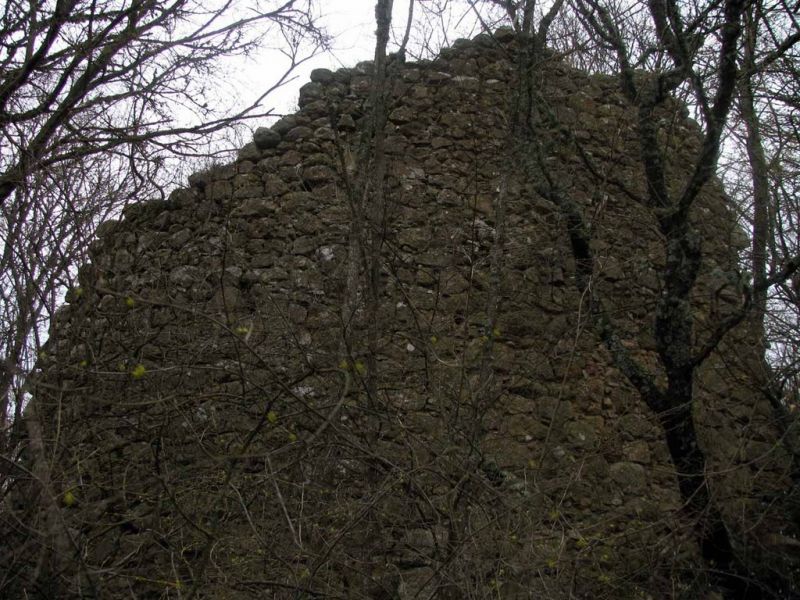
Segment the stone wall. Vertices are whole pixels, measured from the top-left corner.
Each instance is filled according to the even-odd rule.
[[[368,175],[371,62],[333,72],[318,69],[300,92],[299,111],[258,132],[235,161],[195,175],[168,199],[130,206],[121,221],[102,224],[77,287],[55,320],[35,394],[56,469],[53,486],[71,498],[62,507],[75,557],[61,562],[59,598],[100,590],[107,597],[238,597],[433,598],[699,597],[686,572],[700,566],[658,422],[616,368],[589,325],[577,290],[563,217],[537,190],[541,182],[509,164],[509,105],[517,79],[514,37],[502,31],[457,42],[434,61],[391,65],[385,147],[388,169],[380,235],[367,231],[371,197],[362,195]],[[656,370],[651,328],[664,252],[654,216],[632,197],[645,191],[633,118],[613,78],[591,77],[550,58],[536,68],[537,92],[550,124],[538,130],[548,175],[584,209],[598,259],[596,284],[633,354]],[[726,349],[707,362],[698,385],[698,417],[715,472],[715,489],[748,553],[761,552],[761,534],[750,518],[771,489],[780,487],[785,460],[769,426],[770,410],[748,386],[747,366]],[[738,301],[736,290],[719,282],[735,269],[741,235],[718,187],[710,185],[696,210],[707,262],[696,293],[698,336]],[[663,133],[670,146],[670,177],[678,183],[699,149],[698,131],[678,105],[663,118]],[[379,301],[371,307],[363,266],[379,252]],[[746,344],[746,334],[734,334],[733,344]]]

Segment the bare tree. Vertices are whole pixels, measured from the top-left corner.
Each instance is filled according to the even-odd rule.
[[[328,43],[315,24],[311,2],[259,2],[175,0],[165,3],[148,0],[113,1],[56,0],[52,2],[11,2],[5,3],[0,17],[0,261],[0,491],[6,501],[18,474],[27,470],[20,460],[20,438],[28,437],[28,451],[36,455],[30,475],[36,483],[35,495],[46,517],[43,533],[61,550],[70,544],[57,524],[58,505],[50,483],[49,466],[33,405],[28,419],[21,419],[26,400],[26,375],[41,355],[44,331],[66,294],[75,298],[82,294],[76,266],[83,262],[98,223],[118,215],[127,204],[138,200],[163,197],[185,175],[176,158],[186,164],[224,149],[237,123],[271,114],[263,105],[267,95],[285,82],[295,67]],[[275,39],[286,63],[284,72],[246,103],[218,92],[223,59],[247,55]],[[48,552],[44,544],[33,579],[47,581]]]
[[[310,2],[260,2],[175,0],[165,3],[149,0],[111,1],[57,0],[44,3],[6,2],[0,18],[0,188],[2,253],[0,257],[0,426],[6,431],[22,411],[24,375],[36,358],[40,333],[67,287],[73,286],[76,265],[84,255],[95,226],[133,200],[162,195],[181,177],[171,156],[191,157],[205,154],[214,141],[243,119],[266,116],[263,99],[286,80],[293,68],[327,42],[315,25]],[[287,70],[246,105],[214,96],[220,58],[246,55],[277,36]],[[15,445],[6,438],[4,452]]]
[[[796,228],[796,174],[788,166],[792,164],[798,148],[798,133],[794,123],[794,99],[785,91],[797,88],[798,76],[796,65],[800,26],[782,2],[755,2],[750,4],[746,13],[743,41],[740,56],[740,71],[737,116],[732,125],[731,142],[745,147],[746,161],[730,161],[731,170],[746,183],[734,189],[734,196],[740,205],[747,229],[752,232],[749,264],[754,286],[752,320],[761,338],[762,372],[757,374],[763,391],[773,404],[793,451],[797,456],[795,423],[790,410],[787,392],[795,387],[791,382],[796,369],[794,354],[790,349],[798,338],[797,301],[791,279],[779,282],[774,286],[765,286],[764,281],[800,253]],[[795,479],[800,475],[795,468]]]
[[[298,596],[324,594],[326,569],[335,564],[349,573],[352,560],[345,538],[381,515],[381,503],[396,487],[416,520],[446,530],[441,569],[431,575],[438,589],[465,589],[474,576],[477,596],[486,574],[460,555],[479,536],[464,517],[479,502],[491,507],[487,530],[502,524],[506,507],[488,482],[515,483],[480,448],[484,416],[499,394],[492,352],[504,276],[504,205],[511,181],[523,178],[560,209],[575,260],[575,277],[582,303],[618,366],[658,418],[677,473],[686,518],[694,527],[711,579],[735,598],[753,598],[785,591],[780,579],[753,581],[711,496],[692,411],[697,370],[731,329],[748,316],[760,293],[777,283],[793,294],[791,278],[799,263],[788,254],[753,289],[742,288],[743,304],[698,343],[693,326],[693,295],[703,257],[692,216],[699,195],[713,177],[722,137],[742,79],[740,59],[745,2],[733,1],[689,9],[688,18],[673,1],[616,7],[598,0],[542,5],[527,0],[468,4],[488,30],[503,13],[514,25],[521,50],[516,75],[520,84],[512,100],[496,198],[493,197],[486,294],[469,299],[483,305],[485,333],[479,341],[477,378],[468,377],[469,321],[453,366],[458,372],[453,390],[438,386],[426,367],[424,387],[436,391],[447,449],[420,464],[400,408],[391,404],[389,366],[378,361],[387,342],[389,282],[404,294],[397,272],[390,210],[392,153],[387,150],[392,100],[391,0],[380,0],[376,9],[378,36],[374,63],[359,68],[369,75],[362,134],[354,160],[336,126],[342,123],[331,105],[330,134],[339,153],[339,175],[346,192],[349,237],[347,287],[340,313],[343,324],[337,369],[315,361],[301,334],[266,292],[246,318],[227,289],[237,269],[228,240],[239,234],[248,214],[216,215],[213,271],[206,314],[189,290],[162,295],[92,282],[93,303],[102,294],[137,348],[114,349],[80,376],[102,384],[119,360],[123,368],[109,390],[133,388],[118,422],[138,420],[142,439],[104,429],[100,416],[115,409],[114,391],[88,405],[93,432],[84,436],[76,419],[69,424],[89,480],[81,492],[86,506],[77,507],[72,485],[66,476],[50,486],[46,457],[31,475],[44,492],[40,500],[44,517],[19,530],[32,531],[39,526],[42,566],[52,554],[86,573],[74,579],[93,593],[93,582],[112,575],[135,577],[139,550],[120,552],[107,564],[97,540],[107,536],[95,515],[112,516],[113,527],[136,531],[153,552],[177,560],[167,571],[172,579],[150,581],[181,595],[181,570],[189,566],[189,598],[202,594],[214,567],[216,547],[236,517],[251,529],[251,542],[294,577],[235,582],[261,589],[291,589]],[[9,312],[8,322],[25,324],[8,354],[11,358],[9,390],[23,372],[37,324],[57,302],[59,289],[71,284],[73,259],[87,245],[89,225],[162,182],[162,164],[157,159],[169,143],[191,154],[200,138],[225,125],[224,118],[198,128],[163,126],[172,116],[150,91],[143,102],[120,83],[127,81],[124,64],[111,61],[97,72],[102,83],[73,106],[86,108],[82,116],[67,108],[51,133],[42,134],[53,112],[31,114],[32,134],[18,139],[20,148],[43,136],[43,150],[10,155],[4,181],[8,206],[16,204],[13,234],[8,236],[9,301],[22,305],[24,312]],[[548,148],[537,143],[537,133],[559,131],[559,124],[535,89],[535,66],[551,58],[554,46],[588,66],[617,71],[630,105],[636,110],[647,192],[638,200],[653,212],[664,240],[663,291],[654,323],[658,373],[651,373],[631,355],[596,283],[597,263],[582,208],[558,184],[546,165]],[[681,190],[670,185],[659,121],[673,95],[693,96],[704,126],[703,147]],[[125,58],[147,55],[153,28],[167,37],[164,59],[196,51],[210,60],[217,40],[232,41],[234,52],[248,48],[228,26],[194,28],[190,22],[161,31],[156,25],[119,47]],[[148,379],[151,363],[135,361],[160,326],[136,327],[149,309],[179,328],[193,328],[203,340],[196,354],[179,343],[161,349],[172,356]],[[143,81],[170,82],[179,97],[202,115],[208,115],[184,70],[204,63],[190,60],[161,80],[161,63],[147,63],[137,72]],[[111,452],[130,444],[126,459],[142,471],[140,490],[124,476],[106,472],[95,450],[99,444]],[[349,500],[316,495],[307,486],[328,483],[360,490],[361,478],[369,478],[369,493]],[[268,19],[285,27],[291,43],[308,22],[291,13],[292,3],[277,7],[294,16],[287,23],[275,12]],[[426,492],[426,477],[432,473],[452,500],[445,509],[435,506]],[[427,348],[411,350],[435,358],[433,323],[416,323],[417,339]],[[370,572],[378,591],[370,591],[371,598],[395,594],[395,578]],[[114,27],[158,18],[163,8],[139,15],[133,8]],[[73,448],[52,441],[54,461],[67,466]],[[35,418],[29,433],[31,453],[45,454]],[[62,389],[53,390],[54,420],[71,417],[61,407]],[[73,541],[66,523],[83,523],[84,546]],[[187,26],[197,36],[188,45],[169,37]],[[313,530],[316,515],[331,510],[330,528]],[[265,527],[255,512],[278,509],[279,517]],[[270,368],[273,361],[297,366],[294,375]],[[403,452],[388,454],[384,440],[397,439]],[[569,24],[583,23],[589,39],[579,39]],[[224,406],[220,424],[203,407]],[[31,581],[42,585],[59,580],[37,572]],[[22,387],[4,405],[19,410]],[[57,80],[64,64],[42,76],[42,81]],[[220,388],[204,388],[204,377],[219,377]],[[90,32],[111,24],[117,13],[106,15]],[[59,502],[77,515],[59,519]],[[170,385],[184,387],[176,395],[161,377],[176,376]],[[88,24],[91,5],[73,21]],[[444,16],[447,2],[425,7]],[[133,121],[117,121],[106,116],[135,114]],[[247,176],[254,167],[245,160],[238,175]],[[288,177],[297,186],[299,169],[291,166]],[[42,224],[44,233],[29,235],[32,223]],[[358,537],[361,552],[374,540]],[[115,68],[122,79],[103,80]],[[88,548],[102,560],[83,559]],[[71,296],[81,297],[82,288],[72,285]],[[103,162],[103,152],[112,152],[112,162]],[[409,40],[407,25],[399,51]],[[62,393],[81,395],[81,386]],[[55,95],[54,107],[68,98]]]
[[[762,585],[773,594],[788,593],[779,577],[752,585],[747,567],[740,563],[719,510],[712,501],[706,477],[706,458],[698,439],[693,414],[696,372],[729,330],[746,318],[754,302],[763,311],[766,289],[791,277],[800,262],[795,255],[767,276],[762,263],[766,232],[759,226],[754,240],[761,272],[753,287],[741,286],[746,298],[741,308],[717,324],[700,344],[695,337],[692,296],[703,260],[702,242],[691,216],[702,190],[714,176],[722,139],[740,83],[738,61],[747,4],[737,1],[683,8],[670,0],[624,6],[589,0],[574,3],[576,13],[600,49],[609,52],[625,96],[638,113],[637,127],[641,159],[647,183],[646,196],[641,201],[652,210],[663,236],[666,263],[660,275],[663,289],[655,314],[654,334],[665,386],[627,351],[601,297],[591,284],[595,267],[589,232],[581,212],[552,180],[541,190],[564,210],[576,265],[576,280],[579,288],[586,291],[592,320],[616,361],[651,410],[659,416],[688,514],[694,524],[703,555],[716,582],[734,598],[760,597]],[[703,144],[687,177],[676,190],[668,180],[665,147],[661,138],[659,120],[671,95],[689,94],[703,125]],[[708,35],[714,41],[706,47],[702,40]],[[648,67],[647,75],[636,72],[642,66]],[[751,137],[751,146],[757,151],[757,138]]]
[[[752,79],[765,63],[775,61],[791,50],[797,40],[793,31],[772,37],[760,59],[755,58],[753,19],[757,13],[742,2],[690,6],[684,10],[675,2],[605,3],[590,0],[572,3],[568,12],[558,1],[541,8],[536,2],[489,2],[490,8],[503,10],[521,38],[517,118],[510,118],[509,163],[511,170],[525,168],[529,177],[543,179],[538,192],[561,207],[576,264],[576,282],[595,327],[611,353],[615,363],[636,388],[649,408],[659,417],[678,479],[687,518],[692,522],[712,579],[733,598],[758,597],[763,593],[790,593],[780,576],[763,575],[763,580],[752,582],[749,568],[740,562],[719,508],[713,503],[706,476],[707,459],[700,444],[694,420],[694,390],[698,369],[712,354],[728,332],[747,319],[762,322],[767,309],[767,290],[787,283],[800,264],[797,252],[790,252],[768,266],[766,260],[768,207],[764,152],[752,103]],[[647,191],[641,202],[653,212],[663,236],[666,262],[660,275],[663,288],[653,326],[660,361],[658,372],[650,372],[632,356],[594,283],[597,267],[590,230],[579,206],[550,178],[544,150],[532,134],[541,126],[559,128],[553,113],[537,93],[531,75],[538,62],[548,58],[553,50],[590,70],[618,74],[624,95],[638,113],[637,128]],[[736,280],[736,288],[745,300],[732,314],[718,320],[699,342],[695,334],[692,297],[703,261],[702,242],[691,215],[701,193],[717,172],[717,160],[738,93],[749,118],[743,115],[756,195],[754,212],[753,247],[754,282]],[[674,96],[696,107],[704,128],[702,146],[687,178],[674,188],[660,122]],[[533,157],[534,165],[521,166],[519,156]],[[579,22],[587,36],[574,31]],[[747,66],[738,67],[739,56]],[[471,4],[478,13],[479,2]]]

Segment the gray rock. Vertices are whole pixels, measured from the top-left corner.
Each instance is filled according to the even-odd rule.
[[[344,84],[348,84],[351,78],[353,70],[349,68],[343,68],[337,69],[334,73],[334,77],[335,81]]]
[[[179,249],[183,247],[192,238],[192,233],[190,229],[186,228],[178,231],[170,236],[169,243],[172,248]]]
[[[264,184],[264,192],[267,197],[275,197],[283,195],[289,191],[288,185],[279,177],[272,175],[268,175],[263,178]]]
[[[354,71],[362,74],[371,75],[374,71],[374,62],[370,60],[366,61],[362,61],[356,64]]]
[[[277,208],[276,204],[271,200],[258,197],[254,197],[245,199],[234,211],[235,216],[251,217],[256,216],[256,217],[267,216],[274,213]]]
[[[123,248],[118,250],[115,255],[113,264],[115,269],[121,271],[129,270],[133,264],[133,256],[127,250]]]
[[[451,79],[452,76],[448,73],[441,71],[433,71],[425,73],[426,80],[432,83],[439,83]]]
[[[259,149],[264,150],[273,148],[279,144],[281,140],[281,136],[277,131],[263,127],[259,127],[254,134],[254,142]]]
[[[410,547],[418,549],[432,549],[435,545],[435,541],[433,533],[430,529],[413,529],[406,532],[404,542]]]
[[[195,266],[183,265],[173,269],[170,273],[169,278],[170,283],[181,288],[187,289],[194,285],[202,282],[205,278],[202,270]]]
[[[619,462],[611,465],[609,471],[611,479],[620,486],[623,491],[627,493],[634,493],[642,491],[647,486],[647,474],[645,468],[640,464],[629,462]]]
[[[303,170],[303,180],[312,185],[317,185],[335,180],[336,176],[336,172],[328,166],[322,165],[314,165]]]
[[[572,403],[568,400],[545,396],[536,399],[535,401],[526,399],[526,404],[534,406],[538,416],[544,423],[548,424],[554,421],[559,424],[563,423],[567,419],[571,418],[573,411]]]
[[[208,184],[210,180],[210,176],[209,171],[205,170],[189,175],[188,180],[189,185],[200,190],[204,190]]]
[[[572,446],[579,448],[595,448],[598,444],[598,435],[591,423],[583,421],[575,421],[567,423],[565,427],[565,431]]]
[[[256,160],[260,159],[261,155],[259,148],[257,147],[255,143],[249,143],[239,150],[237,156],[239,160]]]
[[[292,142],[298,141],[298,140],[310,137],[313,135],[313,130],[308,127],[302,126],[297,126],[286,133],[285,138],[287,141]]]
[[[512,41],[516,38],[516,33],[512,27],[508,26],[502,26],[497,29],[494,33],[494,38],[498,41],[505,43]]]
[[[317,247],[317,242],[312,236],[303,236],[296,239],[293,244],[292,250],[294,254],[303,255],[308,255],[315,251]]]
[[[233,189],[230,181],[214,181],[206,190],[206,196],[212,200],[224,200],[230,198],[232,195]]]
[[[197,197],[195,191],[184,188],[179,188],[171,191],[169,198],[169,203],[173,209],[179,209],[190,204],[195,201]]]
[[[299,103],[302,105],[309,101],[318,99],[322,97],[324,90],[323,86],[317,82],[312,81],[305,84],[299,89]]]
[[[477,90],[479,87],[479,82],[478,78],[464,75],[454,77],[453,79],[458,85],[460,87],[467,90]]]
[[[319,140],[329,141],[333,141],[335,138],[334,132],[330,125],[325,125],[318,128],[314,130],[314,137]]]
[[[117,229],[119,225],[120,221],[112,219],[110,219],[99,224],[96,229],[95,234],[97,238],[103,238],[108,236],[114,233]]]
[[[256,270],[266,268],[272,267],[275,263],[275,257],[271,254],[255,254],[251,259],[251,264]],[[256,280],[261,280],[257,275]]]
[[[626,459],[631,462],[646,464],[650,464],[651,460],[651,455],[649,445],[643,441],[639,440],[627,444],[624,446],[623,453]]]
[[[356,128],[356,124],[352,116],[348,114],[343,114],[339,119],[337,124],[339,129],[343,131],[354,131]]]
[[[648,439],[653,437],[653,425],[645,417],[635,414],[627,414],[620,417],[617,422],[617,426],[625,440],[644,439]]]
[[[325,83],[331,83],[334,79],[334,74],[331,70],[324,68],[313,69],[310,74],[310,78],[312,82]]]
[[[406,123],[414,120],[415,115],[413,109],[407,106],[401,106],[391,112],[389,116],[389,120],[394,123]]]
[[[259,199],[263,194],[264,188],[260,183],[256,185],[243,186],[235,190],[234,195],[235,198],[254,198]]]
[[[289,131],[296,126],[297,126],[298,122],[297,118],[293,115],[289,115],[280,119],[272,125],[271,129],[281,135],[283,135]]]

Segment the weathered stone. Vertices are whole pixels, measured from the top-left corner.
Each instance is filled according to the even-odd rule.
[[[451,75],[448,73],[440,71],[429,71],[425,73],[425,78],[428,82],[433,83],[439,83],[451,79]]]
[[[303,155],[299,152],[295,150],[290,150],[283,153],[279,159],[278,163],[283,166],[289,166],[294,167],[300,165],[303,161]]]
[[[415,82],[420,80],[420,73],[419,69],[413,68],[403,70],[402,75],[403,80],[410,82]]]
[[[474,91],[478,89],[480,83],[478,78],[464,75],[459,75],[453,78],[453,80],[458,86],[466,90]]]
[[[336,179],[336,172],[328,166],[322,165],[314,165],[303,169],[303,179],[311,185],[316,185],[333,181]]]
[[[297,304],[290,304],[288,311],[288,317],[292,322],[300,324],[305,322],[308,316],[308,312],[306,308]]]
[[[323,93],[323,86],[319,83],[312,81],[302,86],[299,91],[299,105],[302,107],[308,103],[309,101],[319,99]]]
[[[357,76],[352,78],[350,83],[351,87],[351,91],[355,94],[364,96],[368,95],[371,89],[372,81],[371,77],[363,76]]]
[[[275,257],[271,254],[254,254],[250,262],[255,269],[262,269],[272,267],[275,263]],[[252,282],[261,280],[261,279],[257,271],[251,271],[248,273],[255,273],[255,279],[248,279]]]
[[[649,444],[642,440],[636,440],[625,445],[623,450],[624,456],[628,461],[646,465],[651,463],[651,454]]]
[[[612,256],[601,259],[600,264],[601,264],[600,269],[603,276],[607,279],[614,281],[620,280],[624,278],[624,274],[619,260],[615,257]]]
[[[278,197],[288,192],[290,188],[284,181],[284,180],[274,175],[266,175],[263,177],[264,187],[264,193],[266,198]]]
[[[169,242],[171,247],[177,249],[182,248],[191,240],[192,236],[192,232],[189,228],[185,228],[176,232],[170,236]]]
[[[652,437],[653,431],[653,425],[646,419],[639,415],[633,414],[630,414],[621,416],[617,426],[625,439],[631,440],[640,439],[646,439]]]
[[[328,102],[322,98],[318,100],[309,100],[302,105],[303,110],[310,118],[315,119],[310,123],[311,129],[318,128],[322,125],[321,121],[328,122],[330,111],[330,107]]]
[[[211,299],[210,304],[211,306],[220,310],[234,311],[240,307],[242,297],[239,288],[236,286],[225,285],[217,289]]]
[[[527,404],[532,404],[537,413],[538,417],[546,424],[553,422],[558,423],[560,427],[566,421],[571,418],[573,412],[572,403],[568,400],[559,398],[541,397],[534,400],[527,400]]]
[[[118,250],[115,254],[113,264],[115,270],[122,271],[130,269],[133,265],[134,259],[131,253],[126,249],[123,248]]]
[[[351,80],[353,69],[349,68],[343,68],[337,69],[334,73],[334,78],[337,82],[346,84]]]
[[[203,271],[199,268],[194,266],[185,265],[174,268],[170,273],[169,278],[170,284],[183,288],[188,288],[192,286],[203,282],[205,278]]]
[[[298,118],[294,115],[288,115],[283,117],[274,123],[270,128],[277,133],[282,136],[289,132],[292,129],[298,125]]]
[[[112,235],[118,227],[120,222],[118,220],[110,219],[98,225],[95,231],[95,235],[99,238],[103,238]]]
[[[433,533],[430,529],[416,529],[405,532],[404,543],[413,548],[423,550],[433,549],[435,545],[435,539]]]
[[[170,193],[169,200],[170,204],[176,208],[181,208],[191,204],[196,198],[194,191],[183,188],[177,188]]]
[[[313,253],[317,247],[317,241],[312,237],[306,235],[295,240],[292,247],[293,254],[307,255]]]
[[[389,120],[394,123],[406,123],[414,119],[414,114],[413,110],[407,107],[399,107],[391,112],[389,115]]]
[[[595,448],[599,442],[598,434],[595,428],[592,424],[585,421],[574,421],[566,424],[564,429],[568,439],[572,446],[579,448]]]
[[[283,204],[287,210],[295,211],[309,209],[313,208],[315,205],[313,196],[307,192],[291,192],[283,195]]]
[[[235,176],[232,183],[233,184],[233,188],[237,190],[246,187],[260,186],[261,182],[260,177],[254,173],[249,173],[245,174],[240,174]]]
[[[234,210],[234,215],[245,217],[250,217],[254,216],[258,217],[267,216],[274,213],[278,207],[273,200],[260,197],[253,197],[245,200]]]
[[[311,71],[310,76],[311,81],[326,84],[332,82],[334,79],[334,73],[328,69],[322,68],[318,68]]]
[[[374,61],[370,60],[366,60],[364,61],[358,62],[354,68],[354,71],[361,74],[372,75],[375,69]]]
[[[236,165],[236,174],[248,174],[253,172],[256,167],[256,163],[250,160],[245,161],[238,161]]]
[[[255,143],[249,143],[240,150],[237,155],[239,160],[257,160],[261,158],[261,153],[259,149]]]
[[[327,141],[331,141],[335,140],[335,135],[333,130],[330,125],[326,123],[325,125],[318,128],[314,130],[313,134],[314,138],[321,140]]]
[[[251,198],[260,200],[264,193],[264,187],[259,183],[257,184],[249,185],[247,186],[243,185],[237,188],[233,192],[233,196],[236,198]]]
[[[613,481],[619,485],[623,492],[632,494],[643,491],[647,484],[647,475],[644,467],[640,464],[629,462],[619,462],[611,465],[609,471],[610,476]]]
[[[254,142],[259,149],[264,150],[270,149],[275,147],[281,142],[281,136],[276,130],[263,127],[256,128],[254,135]]]
[[[211,200],[220,201],[231,198],[233,191],[232,184],[228,181],[213,181],[206,189],[206,197]]]
[[[277,267],[273,267],[262,270],[259,275],[259,279],[263,282],[268,283],[272,282],[281,281],[288,279],[288,273],[284,269]]]
[[[299,126],[293,128],[286,133],[284,137],[289,142],[295,142],[301,139],[313,136],[313,130],[307,127],[303,126]]]

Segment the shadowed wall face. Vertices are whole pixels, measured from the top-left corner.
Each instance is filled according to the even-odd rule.
[[[654,367],[652,322],[663,252],[653,215],[629,196],[644,193],[634,123],[614,80],[587,76],[552,60],[537,69],[540,117],[535,126],[546,161],[534,166],[509,151],[509,109],[516,84],[513,38],[501,44],[486,35],[460,41],[434,61],[391,65],[386,93],[385,178],[376,194],[374,139],[368,131],[371,63],[334,72],[318,70],[300,91],[300,111],[257,133],[236,161],[195,175],[166,201],[131,206],[122,221],[102,224],[81,284],[56,320],[36,391],[47,447],[56,455],[53,487],[74,499],[61,512],[74,547],[56,561],[59,593],[66,597],[94,588],[109,596],[169,597],[195,590],[203,597],[332,597],[365,598],[569,597],[569,593],[667,597],[675,585],[690,586],[685,570],[697,559],[658,422],[616,368],[589,325],[575,279],[564,219],[537,191],[542,169],[584,210],[597,258],[595,282],[635,357]],[[780,485],[769,410],[748,387],[747,366],[725,349],[703,367],[696,418],[717,476],[711,477],[734,531],[744,532],[754,505],[751,492]],[[697,210],[706,259],[698,293],[697,331],[737,304],[737,297],[718,294],[714,274],[734,271],[737,230],[719,188],[708,189]],[[676,180],[700,148],[696,130],[677,107],[663,118]]]

